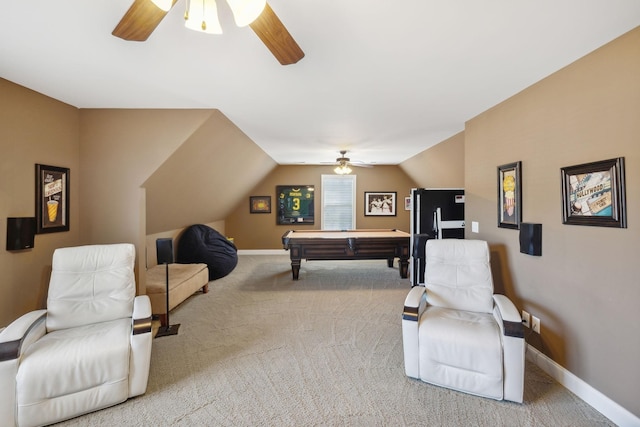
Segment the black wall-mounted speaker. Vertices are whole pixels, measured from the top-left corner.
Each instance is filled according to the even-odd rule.
[[[160,238],[156,240],[157,258],[157,264],[165,264],[165,263],[169,264],[174,262],[173,247],[173,238]]]
[[[9,217],[7,220],[7,231],[6,250],[10,251],[13,250],[19,250],[30,249],[34,247],[34,242],[36,227],[36,221],[35,217]]]
[[[542,248],[542,224],[536,223],[520,223],[520,230],[519,238],[520,246],[520,252],[526,254],[537,256],[541,256]]]

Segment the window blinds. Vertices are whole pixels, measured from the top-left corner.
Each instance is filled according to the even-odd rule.
[[[321,226],[323,230],[351,230],[356,229],[355,218],[355,199],[356,179],[356,175],[322,175],[321,179],[322,187],[322,221]]]

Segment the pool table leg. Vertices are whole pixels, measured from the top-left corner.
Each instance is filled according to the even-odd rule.
[[[403,278],[408,278],[408,263],[409,265],[408,259],[401,257],[399,259],[399,269],[400,277]],[[387,264],[389,268],[393,267],[394,258],[388,258],[387,260]]]
[[[299,278],[299,273],[301,262],[301,260],[297,259],[299,260],[293,260],[291,261],[292,273],[293,280],[298,280]]]
[[[409,263],[408,258],[401,258],[403,257],[399,258],[399,265],[400,277],[403,278],[408,278],[408,267]]]

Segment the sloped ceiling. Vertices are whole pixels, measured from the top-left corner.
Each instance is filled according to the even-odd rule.
[[[464,122],[637,26],[640,21],[640,0],[408,0],[386,1],[356,0],[272,0],[268,1],[307,55],[297,64],[282,67],[249,28],[236,28],[225,1],[218,1],[224,34],[217,36],[201,34],[183,28],[184,1],[179,1],[146,42],[128,42],[110,35],[133,0],[90,1],[86,0],[3,1],[0,7],[0,76],[79,108],[171,108],[218,109],[279,164],[316,163],[335,160],[340,149],[348,149],[351,158],[382,164],[397,164],[464,129]]]
[[[219,111],[214,111],[209,119],[204,122],[146,181],[143,186],[146,190],[146,233],[152,234],[180,228],[196,223],[206,223],[227,217],[237,204],[244,200],[251,189],[274,168],[278,165]]]

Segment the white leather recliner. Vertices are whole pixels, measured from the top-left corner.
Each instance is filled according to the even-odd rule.
[[[436,385],[488,398],[518,402],[523,402],[525,354],[525,340],[520,316],[514,304],[504,295],[494,294],[488,242],[477,240],[444,239],[426,241],[425,286],[414,286],[406,297],[402,323],[404,359],[406,375]]]
[[[46,309],[30,312],[14,321],[0,333],[0,426],[36,426],[47,425],[120,403],[131,397],[145,393],[148,379],[152,343],[150,302],[146,295],[136,297],[134,272],[135,248],[130,244],[84,246],[58,249],[54,253]]]

